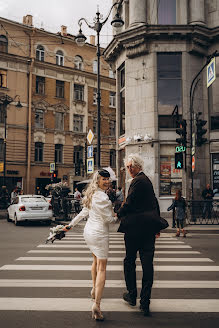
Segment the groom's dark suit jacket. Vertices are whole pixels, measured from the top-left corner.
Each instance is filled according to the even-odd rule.
[[[154,234],[160,231],[159,222],[160,215],[158,202],[156,198],[152,184],[149,178],[142,172],[140,172],[135,176],[130,185],[125,203],[123,205],[117,213],[118,217],[121,221],[118,232],[123,232],[135,235],[142,234]]]

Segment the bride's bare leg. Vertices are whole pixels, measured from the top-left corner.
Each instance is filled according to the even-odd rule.
[[[91,273],[93,285],[93,287],[91,291],[91,296],[94,300],[95,298],[95,287],[96,283],[97,269],[97,259],[95,255],[93,254],[92,253],[93,259],[93,261],[91,269]]]
[[[103,289],[105,284],[106,276],[106,271],[107,259],[98,259],[97,257],[97,274],[96,278],[95,295],[95,301],[99,306],[102,297]]]

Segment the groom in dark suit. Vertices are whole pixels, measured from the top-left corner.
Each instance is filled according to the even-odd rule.
[[[142,287],[140,297],[140,308],[144,313],[145,317],[150,315],[149,308],[154,271],[153,270],[153,262],[155,243],[155,234],[160,231],[155,225],[155,216],[159,217],[159,207],[153,188],[152,184],[148,177],[143,172],[143,162],[138,154],[131,154],[125,162],[127,170],[133,179],[129,188],[126,200],[118,212],[117,215],[121,222],[118,231],[125,233],[124,237],[126,250],[126,256],[124,260],[124,273],[127,290],[129,292],[123,293],[123,299],[131,305],[136,306],[137,291],[136,280],[136,260],[137,252],[139,252],[143,272],[142,283]]]

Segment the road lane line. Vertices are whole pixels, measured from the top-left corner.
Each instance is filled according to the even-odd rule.
[[[57,253],[64,254],[90,254],[90,251],[88,250],[50,250],[45,249],[43,250],[31,250],[26,253],[35,253],[44,254],[42,253],[49,254]],[[188,254],[186,255],[195,254],[201,254],[200,252],[196,251],[188,250],[190,251],[156,251],[155,249],[155,254]],[[125,254],[125,251],[109,251],[109,254]]]
[[[93,257],[53,257],[49,256],[51,257],[20,257],[15,260],[18,261],[66,261],[72,261],[76,262],[87,261],[93,261]],[[215,262],[209,258],[154,258],[155,263],[156,262]],[[125,257],[109,257],[108,262],[123,262],[124,258]],[[138,257],[137,259],[138,263],[140,260]]]
[[[60,241],[54,244],[42,244],[37,246],[37,247],[42,248],[87,248],[89,247],[85,244],[81,245],[77,244],[75,245],[63,244],[62,241]],[[178,248],[192,248],[191,246],[187,245],[155,245],[155,248]],[[125,246],[123,245],[110,245],[109,249],[116,248],[125,249]]]

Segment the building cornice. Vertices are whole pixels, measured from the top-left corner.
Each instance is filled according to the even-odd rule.
[[[109,45],[107,47],[104,52],[104,56],[105,60],[109,62],[113,62],[122,51],[126,51],[126,55],[130,58],[139,56],[149,52],[149,47],[152,42],[161,41],[165,42],[178,41],[183,41],[189,44],[189,48],[188,52],[195,53],[202,55],[208,55],[208,49],[212,44],[215,40],[219,39],[219,27],[211,29],[205,26],[199,25],[142,25],[135,28],[131,28],[124,31],[116,35]]]

